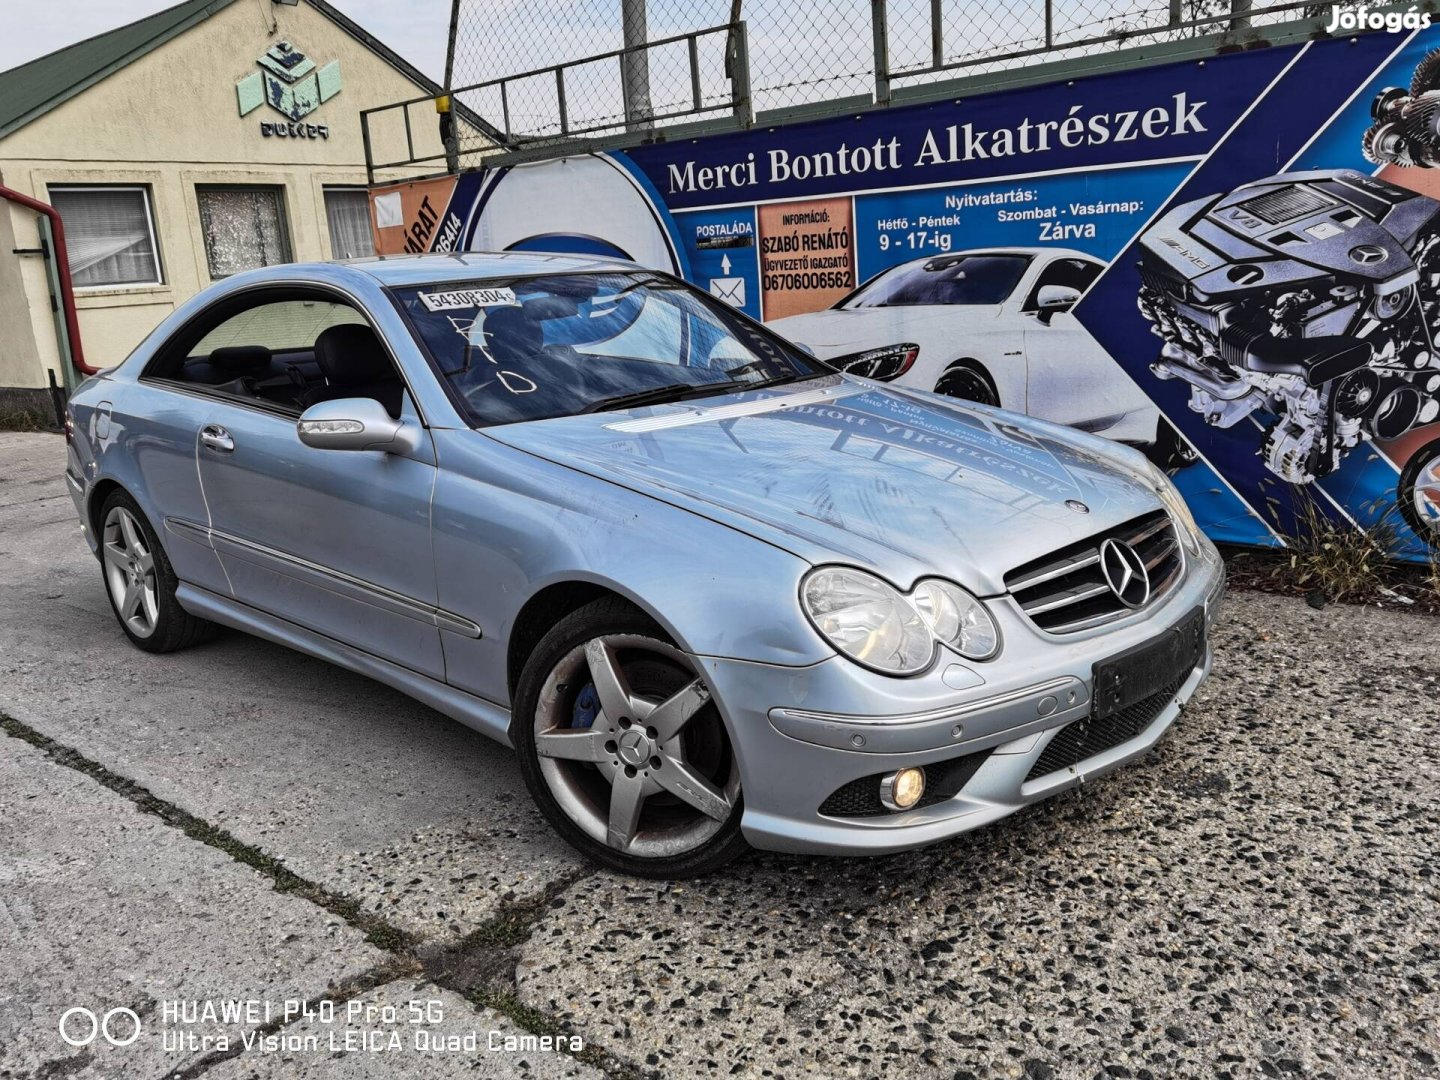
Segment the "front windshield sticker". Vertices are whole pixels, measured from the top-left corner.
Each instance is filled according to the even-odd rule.
[[[517,302],[513,290],[506,287],[493,287],[459,290],[434,293],[419,292],[418,297],[428,310],[432,312],[449,310],[466,309],[503,305],[512,305]]]

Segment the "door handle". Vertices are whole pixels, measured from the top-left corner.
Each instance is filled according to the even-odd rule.
[[[210,424],[203,427],[200,432],[200,442],[210,449],[222,452],[230,452],[234,450],[235,444],[233,438],[225,428],[214,424]]]

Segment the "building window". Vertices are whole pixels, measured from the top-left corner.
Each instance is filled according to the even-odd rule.
[[[375,249],[369,209],[369,196],[364,188],[325,187],[324,194],[332,257],[338,259],[348,259],[375,255]]]
[[[212,279],[219,279],[243,271],[290,261],[288,237],[283,208],[282,189],[271,187],[197,187],[197,197],[209,272]]]
[[[64,226],[69,267],[74,285],[78,287],[98,287],[161,284],[162,280],[149,189],[143,186],[57,186],[48,188],[52,204],[59,212]]]

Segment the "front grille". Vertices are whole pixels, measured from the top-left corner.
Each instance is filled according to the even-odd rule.
[[[1164,594],[1180,577],[1183,561],[1175,531],[1166,511],[1158,510],[1014,569],[1005,576],[1005,585],[1032,623],[1048,633],[1063,634],[1095,627],[1130,614],[1132,610],[1108,586],[1100,564],[1100,547],[1107,538],[1128,543],[1144,562],[1150,582],[1149,604]]]
[[[1188,677],[1188,672],[1168,687],[1121,710],[1102,720],[1087,718],[1075,721],[1062,728],[1047,745],[1026,777],[1026,782],[1068,768],[1135,738],[1151,725],[1162,710],[1174,697]]]
[[[884,807],[880,800],[880,782],[887,773],[879,773],[849,782],[836,790],[820,805],[819,814],[836,817],[866,817],[888,815],[896,812]],[[925,766],[926,783],[924,793],[914,809],[925,807],[953,798],[971,778],[992,751],[987,749],[947,761]]]

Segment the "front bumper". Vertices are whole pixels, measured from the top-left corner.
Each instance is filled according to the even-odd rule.
[[[998,661],[978,665],[949,655],[920,677],[892,678],[873,673],[838,656],[807,667],[791,668],[700,656],[717,701],[734,736],[745,800],[742,830],[752,846],[773,850],[838,854],[883,854],[922,846],[992,822],[1027,805],[1111,771],[1146,752],[1168,729],[1210,670],[1210,650],[1137,734],[1060,770],[1031,776],[1048,745],[1071,723],[1091,715],[1092,665],[1156,637],[1198,607],[1204,607],[1208,632],[1218,614],[1224,587],[1224,566],[1212,545],[1202,540],[1200,556],[1190,557],[1183,578],[1158,603],[1129,619],[1090,632],[1053,637],[1036,629],[1008,597],[989,602],[1006,644]],[[907,811],[866,816],[819,812],[829,796],[848,783],[909,766],[932,766],[988,751],[954,796]]]

